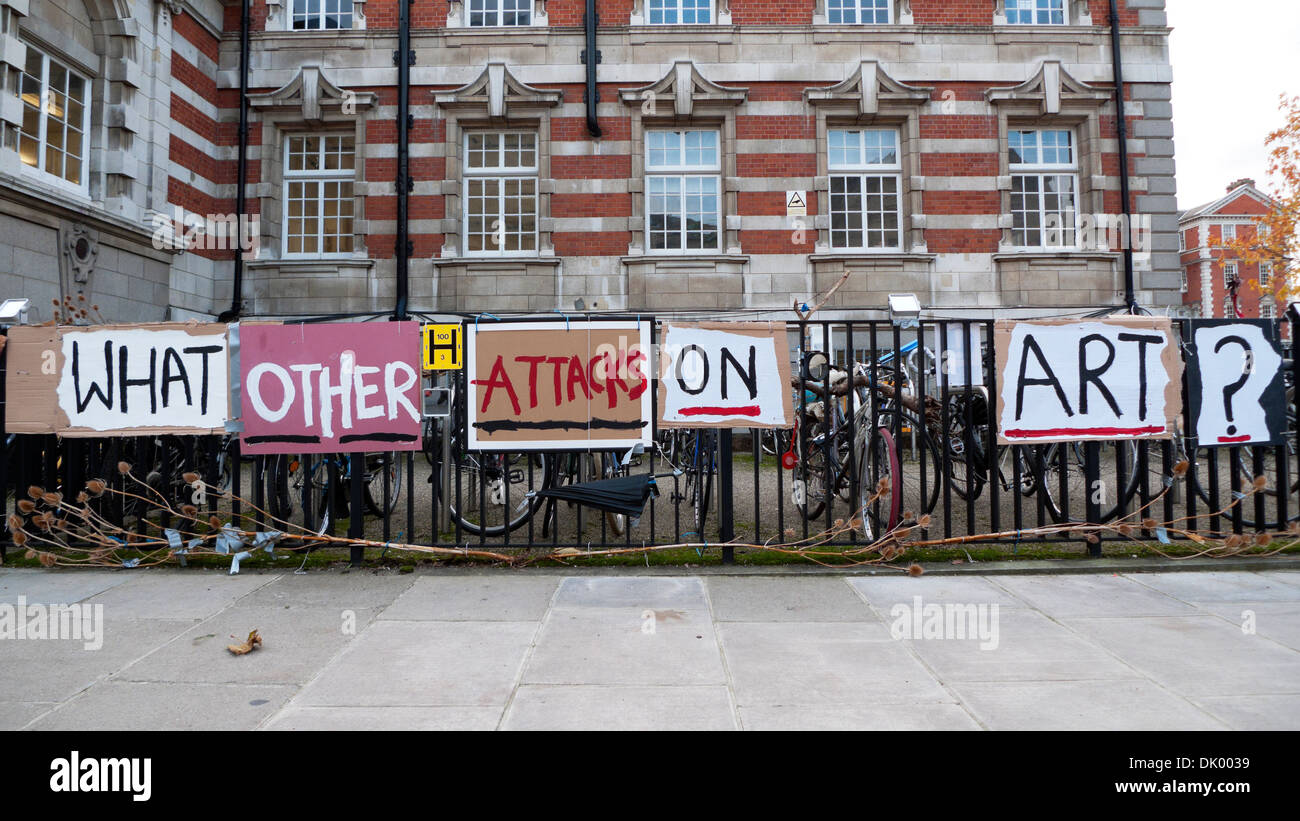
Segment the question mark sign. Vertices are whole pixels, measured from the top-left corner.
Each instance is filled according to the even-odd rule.
[[[1229,423],[1233,422],[1232,399],[1234,395],[1242,389],[1249,379],[1253,368],[1243,368],[1241,375],[1237,380],[1224,388],[1223,397],[1226,418]],[[1215,346],[1214,350],[1217,355],[1227,344],[1236,344],[1243,348],[1247,361],[1253,361],[1253,354],[1250,344],[1240,336],[1224,336]],[[1226,431],[1230,436],[1236,434],[1237,430],[1235,425],[1229,424]]]

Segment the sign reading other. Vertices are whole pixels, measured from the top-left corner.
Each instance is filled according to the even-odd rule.
[[[420,327],[417,322],[269,325],[240,325],[240,354],[243,431],[241,442],[246,454],[314,453],[358,451],[417,450],[421,447]]]
[[[701,323],[666,325],[661,350],[660,399],[660,423],[661,427],[750,428],[786,428],[792,425],[792,403],[790,389],[790,355],[784,323]]]
[[[222,324],[162,323],[147,325],[82,327],[22,327],[9,330],[6,431],[22,433],[58,433],[66,436],[133,435],[142,433],[209,434],[223,430],[228,416],[228,390],[226,326]]]
[[[999,320],[995,326],[996,361],[1001,380],[998,398],[999,442],[1010,444],[1060,441],[1165,438],[1171,436],[1181,405],[1182,362],[1169,318],[1145,317],[1117,317],[1093,320]]]
[[[474,450],[565,449],[622,449],[638,444],[651,445],[651,398],[648,364],[650,326],[648,322],[545,322],[466,327],[470,353],[467,361],[469,445]]]

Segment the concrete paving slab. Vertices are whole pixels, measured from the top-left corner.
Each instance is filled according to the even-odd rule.
[[[1188,701],[1144,679],[1127,680],[1079,681],[951,682],[950,686],[989,729],[998,730],[1200,730],[1226,729],[1226,725],[1214,719]]]
[[[660,687],[623,686],[546,686],[526,685],[519,688],[503,720],[502,730],[729,730],[737,728],[726,686],[682,686]]]
[[[807,730],[818,731],[853,730],[859,731],[978,730],[980,725],[959,704],[949,701],[904,700],[892,703],[856,703],[839,705],[809,704],[757,705],[741,706],[739,710],[744,730],[763,731]]]
[[[483,731],[496,729],[502,713],[501,707],[470,707],[466,706],[446,707],[353,707],[335,706],[327,707],[289,706],[268,720],[261,729],[270,730],[306,730],[443,731]]]
[[[105,619],[164,619],[197,621],[210,617],[256,589],[274,581],[272,576],[231,576],[225,571],[202,569],[182,573],[171,570],[146,569],[132,574],[123,583],[92,596],[86,603],[104,605]]]
[[[883,617],[887,617],[892,606],[899,603],[911,606],[915,596],[921,596],[924,603],[953,604],[998,604],[1000,608],[1028,606],[1023,602],[986,578],[978,577],[924,576],[917,578],[895,575],[886,577],[853,577],[845,580]]]
[[[758,578],[712,577],[706,580],[715,620],[722,622],[835,622],[878,621],[877,617],[842,578]]]
[[[1300,651],[1300,603],[1286,602],[1241,602],[1237,603],[1199,603],[1197,609],[1216,615],[1239,628],[1250,625],[1253,618],[1253,628],[1256,633],[1271,639],[1294,650]]]
[[[1196,698],[1214,696],[1278,694],[1295,692],[1300,681],[1300,653],[1283,647],[1261,635],[1244,635],[1240,628],[1211,615],[1183,617],[1116,619],[1071,619],[1064,623],[1121,658],[1143,674],[1182,694]]]
[[[194,623],[185,621],[110,619],[106,614],[104,619],[102,648],[88,651],[83,641],[75,640],[0,640],[0,695],[16,701],[64,701],[87,687],[119,670],[184,632]]]
[[[1292,694],[1225,696],[1208,697],[1198,700],[1206,710],[1235,730],[1274,731],[1300,731],[1300,691]]]
[[[884,625],[869,623],[826,623],[804,624],[780,623],[726,623],[718,627],[738,706],[806,704],[835,705],[856,704],[863,701],[892,704],[919,699],[936,702],[948,699],[947,693],[903,644],[890,638]]]
[[[313,571],[298,575],[291,572],[280,574],[242,599],[240,604],[250,606],[273,606],[287,604],[299,606],[362,610],[383,610],[415,583],[415,576],[387,570],[382,571],[354,570],[348,573]]]
[[[638,610],[649,609],[679,609],[708,608],[702,579],[697,577],[569,577],[563,579],[553,605],[558,608],[617,608],[624,607]]]
[[[608,608],[554,608],[545,621],[522,681],[531,684],[663,685],[701,685],[725,683],[725,675],[712,624],[706,608],[696,605],[693,610],[675,609],[643,610],[638,607]],[[683,601],[680,597],[648,597],[642,600],[671,605]]]
[[[342,655],[326,666],[295,700],[295,706],[439,706],[504,707],[517,680],[525,656],[537,630],[535,622],[411,622],[379,620],[356,638]]]
[[[57,702],[22,702],[0,701],[0,730],[15,730],[20,729],[33,720],[57,706]]]
[[[291,697],[295,688],[284,686],[252,685],[213,685],[184,683],[103,682],[91,688],[74,700],[34,722],[30,730],[76,730],[252,730]]]
[[[283,606],[248,607],[236,605],[205,621],[193,626],[177,639],[117,673],[115,680],[132,681],[261,684],[305,684],[357,634],[364,630],[374,616],[374,610],[355,610],[355,632],[345,633],[343,611],[338,608]],[[227,645],[242,642],[252,629],[257,629],[264,640],[261,648],[241,657],[227,652]]]
[[[379,615],[380,619],[451,621],[537,621],[543,617],[560,582],[559,578],[503,575],[486,576],[420,577]]]
[[[1281,581],[1278,577],[1288,574],[1278,573],[1199,572],[1195,573],[1171,573],[1131,574],[1134,580],[1187,602],[1280,601],[1300,601],[1300,587]]]
[[[1042,576],[1009,577],[997,579],[996,583],[1050,617],[1148,616],[1187,615],[1196,613],[1193,606],[1121,575]]]
[[[0,603],[16,604],[19,597],[25,597],[28,604],[69,604],[81,601],[103,591],[126,582],[133,577],[135,571],[100,571],[17,569],[0,569]]]
[[[997,619],[997,644],[990,649],[980,649],[984,642],[977,638],[908,639],[908,644],[935,672],[943,681],[1008,681],[1131,678],[1136,674],[1100,648],[1078,636],[1034,610],[999,608]]]

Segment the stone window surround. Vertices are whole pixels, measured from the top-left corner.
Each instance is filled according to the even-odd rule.
[[[831,25],[839,27],[852,28],[888,25],[912,25],[914,21],[912,7],[912,0],[892,0],[891,19],[890,24],[842,23],[829,23],[828,0],[816,0],[812,22],[814,26],[824,26]]]
[[[1088,86],[1073,78],[1058,62],[1049,60],[1042,63],[1026,82],[1011,88],[995,88],[986,92],[986,99],[992,104],[998,120],[998,172],[997,185],[1000,195],[999,228],[1001,232],[998,254],[1024,254],[1043,253],[1043,249],[1025,249],[1013,244],[1011,237],[1013,218],[1011,210],[1012,178],[1009,159],[1009,131],[1019,129],[1069,129],[1074,133],[1079,186],[1075,197],[1078,216],[1104,213],[1106,177],[1103,173],[1100,126],[1101,109],[1112,97],[1111,91]],[[1072,249],[1048,249],[1045,253],[1087,255],[1112,254],[1088,248]]]
[[[730,9],[730,0],[712,0],[712,9],[713,19],[711,23],[705,24],[678,23],[674,24],[653,24],[649,23],[648,0],[633,0],[629,21],[629,26],[649,26],[669,28],[681,27],[690,29],[701,28],[706,28],[710,25],[719,26],[728,26],[732,24],[732,15]]]
[[[532,0],[532,12],[529,25],[523,26],[470,26],[466,6],[466,0],[449,0],[446,24],[446,29],[465,29],[498,31],[527,30],[549,27],[549,19],[546,0]]]
[[[683,257],[729,260],[741,257],[736,146],[736,110],[747,98],[749,90],[719,86],[704,78],[691,61],[677,61],[664,78],[647,86],[620,90],[620,97],[631,113],[630,153],[632,166],[628,187],[632,200],[632,215],[629,219],[630,242],[627,257],[660,260],[679,260]],[[722,217],[720,250],[716,252],[664,251],[652,252],[646,247],[647,231],[645,208],[646,146],[645,131],[650,130],[715,128],[719,133],[720,173],[722,184],[720,207]]]
[[[266,25],[267,30],[293,34],[329,34],[347,30],[337,29],[292,29],[292,9],[294,0],[264,0],[269,10]],[[352,25],[350,30],[362,30],[366,28],[365,6],[366,0],[352,0]]]
[[[924,178],[919,175],[919,118],[922,108],[931,98],[933,89],[907,86],[894,80],[874,61],[864,61],[845,81],[830,87],[815,87],[804,90],[805,101],[816,112],[817,174],[814,184],[818,213],[813,218],[813,227],[816,232],[815,253],[818,257],[928,254],[924,232],[925,224],[923,205]],[[891,128],[899,133],[901,236],[901,249],[832,249],[830,239],[828,134],[832,129]]]
[[[503,62],[488,63],[479,78],[458,89],[433,95],[445,123],[444,150],[445,168],[440,190],[444,200],[444,218],[440,227],[444,240],[440,256],[442,260],[499,265],[513,260],[522,265],[538,258],[554,257],[553,222],[550,216],[550,195],[554,189],[551,167],[551,111],[563,101],[563,92],[533,88],[518,80]],[[466,131],[499,131],[506,130],[537,132],[537,251],[531,254],[463,255],[463,192],[464,176],[461,172]]]
[[[1072,26],[1089,27],[1093,25],[1090,8],[1088,0],[1064,0],[1065,20],[1063,24],[1037,24],[1009,23],[1007,14],[1006,0],[996,0],[994,9],[993,22],[995,26],[1004,26],[1014,28],[1043,28],[1058,29]]]
[[[365,135],[366,111],[376,105],[378,96],[370,92],[360,94],[340,88],[329,80],[320,65],[303,66],[295,78],[277,91],[249,95],[250,108],[258,114],[258,122],[250,122],[250,128],[261,126],[260,183],[248,186],[248,196],[258,198],[260,204],[257,258],[263,265],[290,267],[317,265],[326,258],[332,263],[362,262],[370,264],[366,240],[368,229],[364,208],[366,188],[365,163],[367,154]],[[283,168],[288,136],[351,133],[354,138],[354,169],[353,250],[346,254],[311,257],[286,257],[282,254],[284,233]]]

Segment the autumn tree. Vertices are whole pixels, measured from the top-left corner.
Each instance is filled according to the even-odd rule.
[[[1283,306],[1300,299],[1300,150],[1300,96],[1292,97],[1283,94],[1280,98],[1280,109],[1284,116],[1285,124],[1267,137],[1266,144],[1270,149],[1269,174],[1276,184],[1276,190],[1270,193],[1274,206],[1267,215],[1257,220],[1254,231],[1241,231],[1232,242],[1211,238],[1211,247],[1223,249],[1245,264],[1273,263],[1273,276],[1268,285],[1260,289],[1273,295],[1276,304]]]

